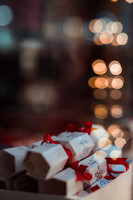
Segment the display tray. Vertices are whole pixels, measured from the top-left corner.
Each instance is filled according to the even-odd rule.
[[[129,166],[130,166],[128,171],[119,175],[119,176],[107,185],[100,189],[92,193],[82,197],[75,196],[71,197],[58,196],[54,195],[47,195],[43,194],[31,193],[15,191],[4,190],[0,190],[0,200],[73,200],[71,199],[80,200],[123,200],[131,200],[133,199],[132,195],[133,185],[133,162],[131,161],[129,161]]]

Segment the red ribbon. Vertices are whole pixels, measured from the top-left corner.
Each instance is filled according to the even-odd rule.
[[[127,158],[119,158],[115,159],[115,160],[110,158],[106,158],[107,162],[107,167],[109,172],[116,174],[123,173],[127,171],[128,171],[129,167],[128,163],[126,162]],[[110,168],[109,164],[113,164],[118,165],[116,164],[125,166],[126,170],[125,168],[125,171],[115,171]]]
[[[128,171],[129,167],[128,163],[126,162],[127,158],[118,158],[115,160],[110,158],[106,158],[107,162],[107,168],[109,173],[105,176],[102,178],[105,178],[109,180],[112,180],[116,178],[116,177],[111,174],[111,173],[116,174],[124,173],[124,172]],[[126,168],[125,171],[115,171],[111,169],[109,165],[111,164],[120,165],[126,166],[124,167]]]
[[[59,142],[58,141],[54,141],[49,134],[46,134],[46,136],[45,134],[42,142],[41,145],[44,143],[48,143],[57,144],[61,144],[66,153],[67,153],[68,157],[68,163],[70,161],[72,157],[72,153],[70,149],[67,148]]]
[[[98,190],[99,189],[101,188],[97,185],[95,185],[95,186],[90,188],[91,191],[93,192]]]
[[[80,132],[84,132],[89,134],[89,136],[92,129],[92,124],[94,123],[87,121],[85,124],[84,128],[83,129],[78,127],[78,126],[75,125],[70,123],[67,127],[66,131],[67,130],[69,132],[76,132],[74,131]]]
[[[87,173],[85,172],[88,166],[84,165],[80,164],[82,165],[79,165],[79,161],[75,161],[77,162],[72,163],[70,167],[75,170],[77,178],[77,181],[83,181],[84,179],[87,180],[91,180],[92,179],[92,175],[89,173]]]

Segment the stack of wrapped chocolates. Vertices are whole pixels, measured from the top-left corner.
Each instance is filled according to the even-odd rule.
[[[60,133],[58,136],[52,136],[45,134],[43,139],[33,144],[28,148],[24,146],[9,148],[1,150],[0,155],[0,189],[14,190],[21,191],[41,193],[55,195],[59,195],[66,196],[72,198],[76,195],[81,196],[88,195],[93,192],[101,188],[109,183],[122,173],[129,169],[128,163],[126,162],[126,158],[122,158],[122,150],[119,148],[111,144],[103,144],[102,152],[98,142],[103,140],[109,137],[108,133],[102,126],[93,124],[87,120],[84,127],[80,128],[72,124],[69,124],[65,132]],[[115,156],[112,159],[109,154],[113,151],[119,151],[119,155]]]

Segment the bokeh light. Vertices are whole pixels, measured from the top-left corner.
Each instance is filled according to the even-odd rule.
[[[94,25],[97,20],[98,19],[94,19],[90,21],[89,26],[89,30],[94,33],[95,32],[94,27]]]
[[[133,3],[133,0],[124,0],[128,3]]]
[[[99,140],[98,145],[100,148],[101,149],[105,149],[105,150],[109,149],[112,145],[112,143],[110,139],[106,138],[103,138]]]
[[[97,45],[103,45],[100,40],[99,37],[98,33],[97,35],[96,33],[93,39],[94,43]]]
[[[103,30],[106,23],[107,22],[103,19],[98,19],[94,21],[93,30],[93,32],[97,33],[101,33]]]
[[[112,135],[112,131],[118,128],[119,128],[121,127],[117,124],[113,124],[109,126],[107,130],[110,135]]]
[[[95,81],[97,77],[91,77],[88,81],[88,85],[93,88],[96,88],[95,83]]]
[[[94,153],[94,154],[102,157],[102,158],[106,158],[107,157],[107,153],[105,151],[99,150]]]
[[[82,20],[78,17],[68,17],[70,18],[66,18],[68,19],[64,22],[63,29],[66,36],[72,38],[77,38],[81,37],[81,36],[83,32],[83,26],[84,28]]]
[[[109,65],[110,72],[114,75],[118,75],[122,73],[122,69],[121,65],[118,61],[114,60],[115,61],[112,61]]]
[[[110,94],[111,98],[115,100],[118,100],[122,98],[122,92],[119,90],[115,89],[111,91]]]
[[[115,159],[119,158],[121,155],[121,151],[119,150],[113,150],[112,152],[111,150],[110,157],[110,158]]]
[[[108,84],[108,82],[107,78],[103,76],[100,76],[96,78],[95,83],[96,88],[103,89],[107,88]]]
[[[115,128],[114,130],[113,128],[111,135],[115,138],[120,138],[124,137],[124,132],[119,128]]]
[[[115,143],[116,146],[120,148],[123,148],[126,143],[127,143],[125,139],[123,138],[117,138],[114,143]]]
[[[107,31],[103,31],[100,35],[100,42],[103,44],[110,44],[113,40],[113,36],[111,32]]]
[[[101,75],[105,74],[107,71],[107,67],[104,61],[99,59],[97,60],[95,60],[92,64],[92,66],[93,70],[96,74]]]
[[[10,22],[11,24],[11,22],[13,19],[13,15],[12,11],[10,7],[6,5],[1,5],[0,8],[0,26],[7,26]]]
[[[121,118],[123,115],[123,108],[119,105],[113,105],[111,108],[111,113],[112,117],[117,118]]]
[[[119,45],[126,45],[128,41],[128,35],[125,33],[119,33],[121,34],[117,35],[116,40]]]
[[[123,26],[121,22],[117,21],[115,22],[113,22],[111,26],[111,32],[114,34],[118,34],[122,32],[123,28]]]
[[[94,91],[94,97],[99,100],[102,100],[106,98],[107,97],[107,93],[106,90],[105,90],[98,89]]]
[[[94,111],[95,116],[100,119],[104,119],[107,118],[108,114],[108,110],[106,106],[102,104],[98,104],[100,105],[95,106]]]
[[[124,80],[122,76],[120,76],[113,78],[113,79],[111,83],[112,87],[115,89],[121,89],[122,88],[124,84]]]

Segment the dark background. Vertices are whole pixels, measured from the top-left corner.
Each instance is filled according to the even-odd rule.
[[[42,134],[47,132],[51,134],[56,134],[64,130],[69,123],[74,123],[82,127],[87,120],[102,124],[107,128],[111,123],[120,124],[123,128],[130,129],[126,122],[131,120],[133,107],[132,104],[133,98],[132,93],[133,81],[132,83],[133,73],[133,59],[132,55],[133,49],[133,28],[132,24],[133,12],[133,5],[123,1],[112,2],[108,0],[103,0],[99,1],[93,0],[44,0],[5,0],[0,0],[0,6],[5,5],[9,7],[13,16],[11,21],[6,25],[0,25],[0,112],[1,142],[10,145],[19,145],[18,140],[24,143],[24,137],[33,138],[33,141],[42,136]],[[107,65],[113,60],[118,60],[122,66],[122,75],[124,79],[124,86],[121,90],[123,94],[121,100],[112,100],[109,95],[110,89],[106,89],[108,95],[106,99],[102,100],[95,99],[93,93],[95,89],[88,86],[88,81],[90,77],[95,76],[91,66],[95,59],[103,59]],[[101,17],[107,17],[111,20],[121,22],[123,26],[123,30],[128,36],[128,43],[123,46],[101,45],[96,45],[93,40],[93,33],[90,32],[88,27],[91,20]],[[94,107],[98,104],[105,104],[109,110],[112,104],[120,104],[123,108],[123,115],[119,118],[113,118],[109,112],[107,118],[101,119],[97,118],[94,114]],[[66,21],[73,17],[77,17],[76,19],[81,20],[84,30],[80,37],[75,36],[71,37],[65,33],[63,28]]]

